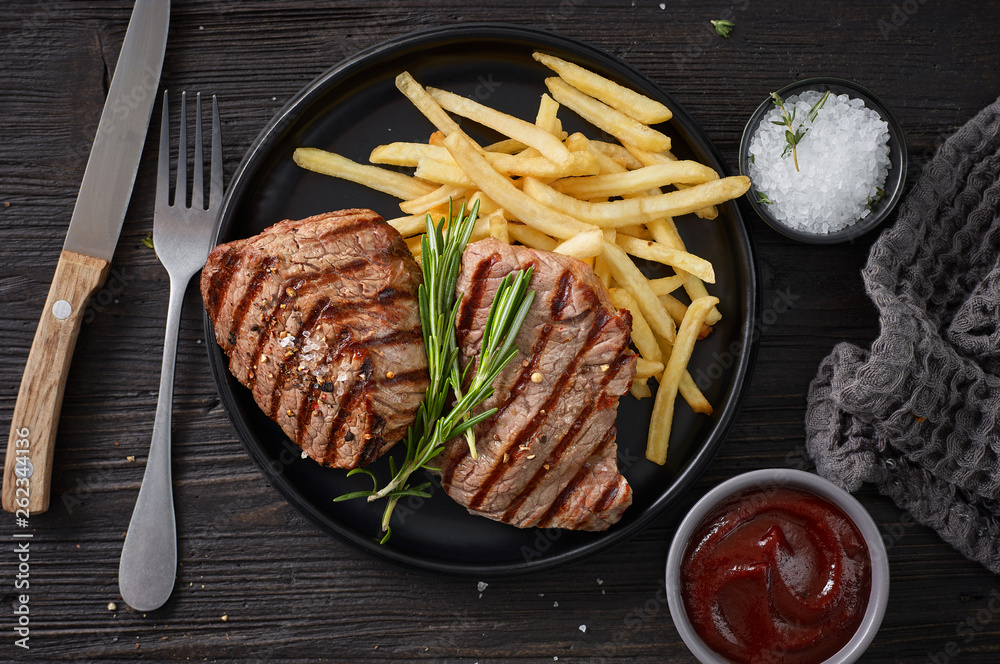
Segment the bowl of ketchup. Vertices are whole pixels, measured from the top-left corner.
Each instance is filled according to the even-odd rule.
[[[864,507],[846,491],[816,474],[790,469],[765,469],[739,475],[713,488],[690,510],[678,528],[669,551],[666,572],[666,587],[670,613],[682,639],[699,661],[705,664],[848,664],[855,661],[871,643],[881,623],[888,599],[889,573],[886,552],[880,532]]]

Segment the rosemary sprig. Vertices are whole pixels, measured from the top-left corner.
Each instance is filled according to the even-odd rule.
[[[797,159],[797,146],[808,131],[808,127],[803,127],[801,122],[796,130],[793,126],[797,109],[793,109],[790,115],[784,107],[784,101],[775,91],[770,95],[774,104],[781,109],[781,121],[771,120],[772,124],[786,127],[785,132],[786,145],[781,156],[785,157],[790,149],[792,153],[796,171],[800,171]],[[810,122],[815,121],[819,111],[827,101],[831,90],[827,90],[823,97],[813,105],[807,115]]]
[[[731,32],[735,25],[734,23],[728,20],[711,20],[710,22],[721,37],[725,38],[729,38]]]
[[[775,201],[771,200],[767,194],[761,191],[756,191],[757,202],[761,204],[773,204]]]
[[[527,289],[533,270],[522,270],[508,275],[501,281],[489,311],[479,354],[475,362],[469,362],[464,370],[460,368],[455,330],[455,321],[460,301],[455,292],[462,254],[469,240],[478,212],[478,201],[466,216],[464,204],[456,218],[449,213],[451,222],[445,229],[445,218],[437,226],[427,215],[427,233],[422,237],[421,252],[424,283],[417,290],[423,336],[428,362],[430,382],[413,424],[404,438],[405,456],[398,468],[394,458],[389,459],[391,480],[380,490],[377,479],[370,470],[359,468],[349,471],[348,476],[360,473],[368,475],[373,483],[373,490],[352,492],[334,498],[337,502],[366,496],[369,502],[380,499],[387,500],[381,523],[384,534],[381,544],[391,537],[390,519],[398,499],[407,496],[429,497],[429,481],[415,485],[410,482],[411,475],[421,469],[440,470],[429,465],[452,437],[464,435],[472,456],[476,457],[474,426],[495,413],[495,408],[473,416],[471,411],[493,393],[492,383],[517,352],[514,341],[534,298],[534,292]],[[451,397],[454,403],[445,412]]]

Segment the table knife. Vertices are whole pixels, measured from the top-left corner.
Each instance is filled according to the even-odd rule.
[[[4,467],[2,494],[2,509],[27,515],[47,511],[55,438],[66,380],[87,301],[105,282],[131,194],[157,91],[166,45],[170,8],[170,0],[137,0],[132,14],[105,103],[64,244],[27,360],[13,414]]]

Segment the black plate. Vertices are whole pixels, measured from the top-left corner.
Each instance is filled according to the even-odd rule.
[[[713,417],[695,416],[683,402],[677,409],[667,465],[659,467],[643,459],[652,399],[622,398],[618,420],[619,465],[634,489],[634,502],[621,521],[605,533],[519,529],[468,514],[438,488],[429,500],[401,501],[397,508],[391,542],[381,547],[377,535],[382,506],[358,500],[334,504],[334,496],[370,486],[363,477],[346,478],[344,471],[327,469],[300,457],[300,451],[257,407],[250,393],[232,377],[206,316],[211,365],[225,407],[243,444],[266,478],[299,510],[336,537],[374,555],[407,566],[448,573],[494,575],[545,569],[577,560],[621,542],[647,526],[689,487],[717,451],[734,419],[749,375],[755,348],[754,325],[757,313],[757,280],[752,247],[736,204],[724,204],[716,221],[680,218],[676,221],[691,250],[714,262],[723,318],[710,338],[698,344],[691,370],[716,408]],[[276,222],[348,207],[370,207],[389,219],[400,215],[397,200],[363,187],[299,169],[291,160],[294,148],[308,145],[338,152],[363,163],[376,145],[393,141],[425,141],[433,128],[394,87],[394,76],[407,69],[418,81],[475,98],[523,118],[533,118],[549,72],[530,57],[533,50],[542,50],[579,63],[667,104],[675,114],[668,127],[676,154],[726,170],[707,136],[672,98],[626,64],[588,45],[543,31],[495,24],[466,24],[408,35],[363,51],[325,73],[291,100],[261,133],[235,173],[223,209],[219,242],[251,236]],[[599,134],[565,109],[559,113],[567,130]],[[494,138],[470,125],[469,132],[483,141]],[[373,468],[386,475],[384,458]]]

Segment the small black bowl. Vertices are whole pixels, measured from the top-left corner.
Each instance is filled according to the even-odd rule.
[[[817,244],[833,244],[852,240],[863,235],[880,225],[889,215],[900,200],[904,186],[907,167],[907,151],[902,128],[888,106],[871,91],[853,81],[832,77],[817,77],[800,80],[782,88],[776,92],[783,99],[808,90],[829,91],[836,95],[843,94],[862,99],[867,107],[877,112],[888,125],[890,163],[882,197],[873,207],[868,216],[838,231],[827,233],[812,233],[793,228],[775,219],[770,213],[766,205],[757,201],[757,188],[752,184],[746,195],[748,203],[765,222],[781,234],[801,242]],[[770,97],[763,101],[749,119],[742,136],[739,153],[739,169],[741,174],[749,177],[749,151],[750,141],[764,115],[774,107]]]

